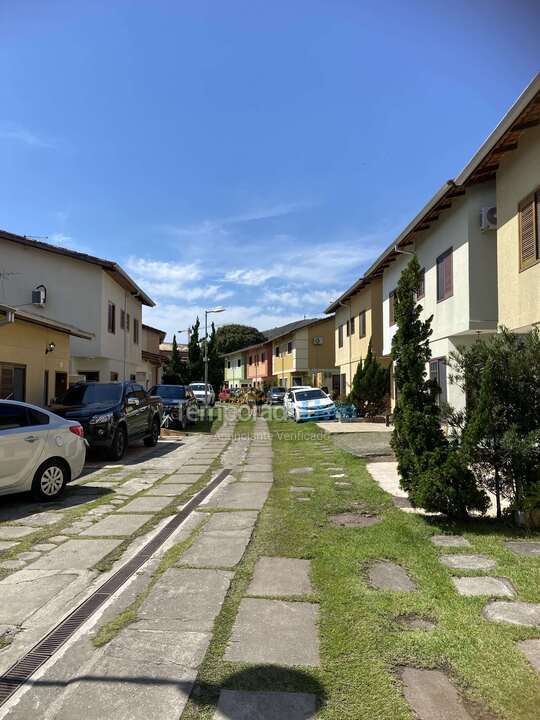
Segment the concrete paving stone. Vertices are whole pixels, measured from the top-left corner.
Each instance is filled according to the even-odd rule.
[[[309,497],[295,497],[295,500],[298,502],[308,502],[312,499]]]
[[[181,494],[191,487],[191,485],[187,483],[170,483],[166,485],[160,484],[159,486],[152,488],[145,493],[145,497],[151,496],[155,496],[174,497]]]
[[[510,541],[506,543],[506,547],[513,552],[520,555],[533,556],[540,556],[540,541]]]
[[[290,492],[297,493],[304,493],[308,492],[309,493],[314,492],[315,488],[307,486],[292,486],[289,488]]]
[[[120,544],[121,540],[103,539],[71,539],[35,562],[32,566],[33,569],[61,570],[78,569],[88,569],[92,567]]]
[[[18,544],[18,542],[14,541],[8,541],[0,540],[0,552],[5,551]]]
[[[222,531],[216,534],[206,531],[206,526],[188,550],[180,558],[177,565],[187,565],[193,567],[235,567],[242,558],[251,536],[252,529],[229,531]]]
[[[289,667],[298,665],[318,667],[320,665],[318,627],[319,607],[312,603],[245,598],[241,602],[224,658],[229,661],[257,664],[269,664]]]
[[[151,665],[162,663],[173,663],[184,668],[196,669],[200,666],[211,638],[211,633],[207,632],[187,631],[175,631],[163,632],[147,629],[146,621],[142,620],[127,627],[106,646],[105,654],[120,660],[129,659],[136,657]]]
[[[466,709],[456,689],[443,672],[436,670],[428,670],[413,668],[405,668],[401,674],[404,687],[404,694],[406,700],[419,720],[472,720],[471,716]]]
[[[33,545],[33,549],[40,552],[47,552],[56,548],[56,544],[51,542],[52,543],[40,543]]]
[[[17,520],[19,523],[36,528],[48,526],[61,522],[64,518],[64,514],[59,512],[45,512],[41,513],[37,513]]]
[[[508,579],[488,576],[482,576],[476,577],[466,576],[464,577],[452,577],[451,579],[458,593],[465,596],[480,596],[484,595],[489,596],[515,597],[516,593],[511,583]]]
[[[182,631],[191,630],[199,632],[212,632],[214,619],[219,612],[233,574],[224,570],[170,568],[160,578],[138,611],[138,618],[145,621],[145,627],[149,630]]]
[[[161,510],[171,503],[171,498],[167,497],[156,497],[142,496],[131,501],[116,511],[115,516],[117,516],[121,513],[140,512],[157,512]]]
[[[121,486],[121,491],[123,495],[130,497],[140,492],[148,487],[147,485],[142,483],[139,481],[134,481],[130,480]]]
[[[123,505],[125,501],[122,499],[114,499],[110,502],[116,506]]]
[[[347,477],[348,476],[344,473],[333,473],[335,474],[330,474],[330,478],[334,479]]]
[[[17,540],[33,533],[36,532],[35,529],[29,527],[11,526],[4,526],[0,528],[0,540]]]
[[[540,604],[528,603],[516,601],[495,601],[488,602],[484,609],[484,616],[490,621],[530,627],[540,627]]]
[[[153,517],[151,514],[129,514],[123,515],[119,514],[115,514],[101,520],[80,534],[83,536],[92,537],[103,536],[110,536],[123,537],[128,536],[135,532]]]
[[[401,566],[389,561],[374,561],[368,568],[368,580],[371,587],[378,590],[400,592],[411,592],[416,590],[416,584],[409,576],[406,570]]]
[[[149,664],[138,658],[124,658],[120,664],[117,658],[105,655],[92,668],[91,673],[95,679],[90,682],[81,680],[71,692],[65,694],[63,703],[54,713],[55,720],[72,720],[83,717],[89,720],[147,720],[152,717],[161,720],[176,720],[182,713],[186,705],[198,671],[191,669],[184,669],[172,663],[163,663]]]
[[[537,672],[540,673],[540,639],[531,639],[518,642],[518,648],[526,657]]]
[[[271,489],[271,485],[267,483],[238,483],[232,483],[220,489],[207,503],[207,507],[215,507],[233,509],[261,509],[265,502]]]
[[[210,468],[210,463],[204,463],[206,464],[198,463],[187,463],[182,465],[177,472],[178,475],[184,472],[193,474],[193,472],[197,472],[203,474]]]
[[[289,474],[304,474],[311,473],[314,471],[313,467],[305,466],[303,467],[298,467],[292,468],[289,470]]]
[[[480,570],[493,568],[496,564],[496,562],[487,556],[479,554],[444,554],[439,557],[441,563],[452,569],[465,570]]]
[[[353,485],[349,482],[335,482],[336,487],[350,487]]]
[[[242,482],[265,482],[272,483],[274,479],[273,473],[269,472],[241,472],[240,470],[239,479]]]
[[[310,579],[310,560],[275,557],[260,557],[256,563],[253,577],[247,591],[249,595],[276,597],[286,597],[311,594],[313,590]]]
[[[233,533],[239,530],[253,530],[258,516],[258,511],[246,510],[248,511],[228,512],[216,512],[211,514],[209,519],[205,526],[204,530],[215,535]],[[196,513],[197,516],[206,517],[209,513]]]
[[[15,570],[20,569],[25,567],[26,563],[21,560],[5,560],[0,562],[0,569],[11,570]]]
[[[23,552],[17,555],[17,559],[22,561],[29,562],[36,560],[41,557],[41,553],[38,551],[33,550],[29,551]]]
[[[470,547],[471,543],[467,539],[462,536],[458,535],[435,535],[430,538],[430,540],[435,546],[442,547]]]
[[[304,693],[240,691],[221,690],[217,707],[213,720],[311,720],[315,718],[317,703],[315,695]]]
[[[415,613],[407,613],[396,617],[396,621],[403,629],[410,630],[430,631],[435,629],[437,627],[437,623],[433,619],[419,615]]]
[[[265,462],[267,463],[247,463],[241,466],[241,470],[244,472],[264,474],[272,473],[272,463]]]
[[[363,513],[356,513],[347,512],[328,516],[328,520],[333,524],[339,527],[356,528],[367,528],[382,522],[382,518],[373,514]]]
[[[205,473],[208,468],[204,469],[200,469],[187,467],[182,467],[174,472],[172,476],[176,476],[178,477],[186,475],[186,476],[193,475],[198,477],[202,477]]]
[[[203,475],[172,475],[161,484],[164,485],[176,485],[180,484],[185,485],[192,485],[196,483]]]
[[[51,543],[55,543],[58,544],[64,542],[69,539],[66,535],[58,535],[48,538],[48,539]]]
[[[73,581],[77,578],[77,574],[65,573],[51,573],[47,571],[38,571],[34,563],[30,568],[19,570],[0,581],[0,596],[3,600],[0,604],[0,623],[20,625],[31,615],[56,596]]]

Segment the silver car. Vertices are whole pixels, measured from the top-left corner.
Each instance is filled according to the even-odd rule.
[[[0,400],[0,495],[29,491],[39,500],[53,500],[62,494],[66,484],[79,476],[84,465],[86,453],[86,445],[82,426],[78,422],[64,419],[53,413],[33,405],[21,402]]]
[[[201,405],[205,405],[205,398],[209,406],[213,406],[215,403],[215,393],[212,385],[208,383],[206,386],[206,393],[205,390],[205,382],[195,382],[190,384],[189,388],[190,387],[197,401]]]

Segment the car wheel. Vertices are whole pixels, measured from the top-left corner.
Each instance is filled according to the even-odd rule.
[[[152,447],[157,445],[159,439],[160,433],[160,426],[159,421],[156,417],[152,422],[151,432],[150,436],[144,438],[144,445],[147,447]]]
[[[127,442],[127,436],[126,431],[124,427],[119,427],[116,431],[113,440],[112,445],[109,451],[109,457],[113,460],[120,460],[124,455],[126,450]]]
[[[64,463],[57,460],[51,459],[41,465],[36,472],[32,484],[32,493],[35,498],[42,501],[53,500],[59,497],[63,492],[68,479],[68,471]]]

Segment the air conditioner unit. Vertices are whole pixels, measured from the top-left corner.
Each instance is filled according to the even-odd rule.
[[[486,207],[481,209],[481,231],[497,230],[497,210],[496,205],[492,207]]]
[[[324,342],[324,338],[321,336],[314,336],[313,339],[313,344],[316,345],[322,345]]]
[[[43,286],[39,286],[34,290],[32,292],[32,304],[42,307],[45,305],[46,299],[46,288]]]

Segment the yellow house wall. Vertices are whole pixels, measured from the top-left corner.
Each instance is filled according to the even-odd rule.
[[[69,373],[70,352],[69,347],[69,336],[63,333],[26,322],[16,320],[15,323],[0,326],[0,362],[26,366],[26,401],[38,405],[42,405],[44,397],[44,376],[45,370],[49,370],[49,401],[54,397],[55,381],[55,372],[64,372]],[[53,352],[45,354],[46,346],[51,342],[55,343],[56,348]]]
[[[372,350],[375,355],[380,358],[382,354],[383,335],[382,320],[382,282],[377,278],[350,298],[350,316],[354,318],[354,335],[347,337],[346,324],[349,318],[349,308],[347,303],[336,311],[334,326],[335,363],[341,374],[346,376],[346,392],[349,392],[360,360],[366,358],[370,339],[372,339]],[[359,315],[362,311],[366,311],[366,337],[359,337]],[[343,324],[343,346],[339,348],[339,328]]]
[[[523,330],[540,321],[540,262],[520,273],[518,204],[530,193],[540,186],[540,127],[525,130],[520,138],[518,148],[503,157],[497,175],[497,218],[498,224],[497,243],[499,291],[499,323],[513,330]]]
[[[331,369],[335,367],[334,328],[334,319],[330,317],[308,327],[308,369]],[[313,341],[314,337],[323,337],[323,345],[315,345]]]

